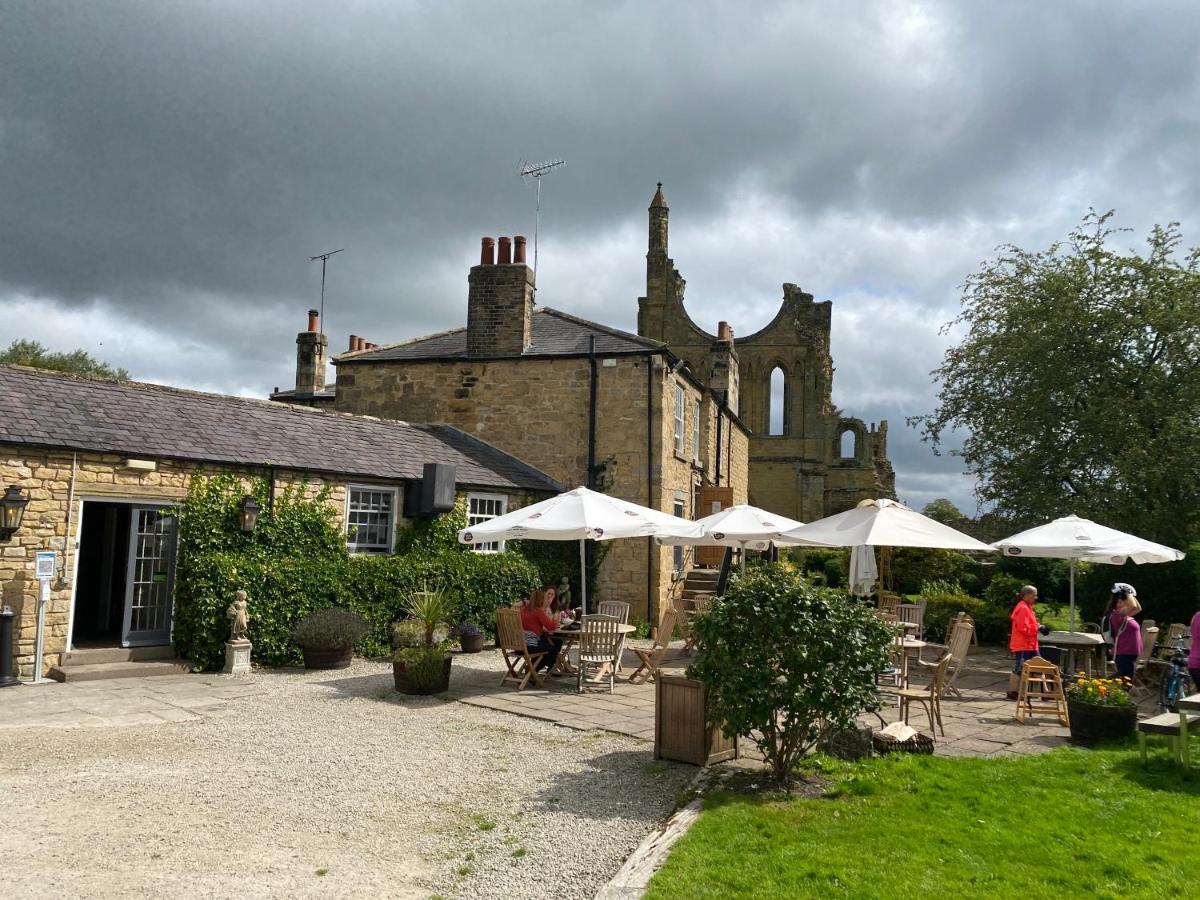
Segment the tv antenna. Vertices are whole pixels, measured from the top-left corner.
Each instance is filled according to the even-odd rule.
[[[565,164],[565,160],[558,158],[542,163],[535,163],[524,161],[519,162],[519,176],[527,183],[530,178],[535,180],[537,187],[537,200],[535,212],[534,255],[534,272],[536,277],[538,265],[538,235],[540,215],[540,195],[542,178],[558,167]]]
[[[320,327],[324,333],[325,328],[324,309],[324,300],[326,276],[326,266],[329,258],[333,255],[339,252],[343,252],[345,247],[337,250],[325,252],[325,253],[310,257],[310,261],[316,262],[318,259],[322,261],[322,272],[321,291],[319,315]]]

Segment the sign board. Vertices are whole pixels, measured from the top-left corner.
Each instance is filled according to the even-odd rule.
[[[40,579],[50,579],[54,577],[56,570],[56,551],[38,551],[36,555],[36,577]]]

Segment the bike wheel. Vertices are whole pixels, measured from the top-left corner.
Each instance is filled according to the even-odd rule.
[[[1180,697],[1182,687],[1180,673],[1176,672],[1172,672],[1164,679],[1162,687],[1162,695],[1160,700],[1161,706],[1170,712],[1177,712],[1177,702]]]

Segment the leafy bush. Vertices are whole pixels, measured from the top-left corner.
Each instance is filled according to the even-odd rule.
[[[910,548],[896,548],[891,550],[890,570],[892,583],[896,592],[903,594],[912,594],[917,592],[923,580],[951,581],[960,584],[972,568],[972,560],[960,552],[942,549]]]
[[[927,602],[924,620],[926,640],[946,641],[948,621],[962,611],[971,616],[975,623],[975,633],[980,643],[1007,645],[1011,626],[1010,609],[996,606],[969,596],[961,592],[927,592],[923,589],[922,596]]]
[[[419,623],[423,629],[424,646],[432,648],[435,644],[435,631],[438,627],[447,625],[454,616],[454,601],[447,592],[440,588],[429,589],[427,585],[420,591],[413,592],[405,602],[405,610],[411,618]]]
[[[1098,622],[1110,596],[1111,585],[1116,582],[1125,582],[1134,585],[1144,610],[1143,616],[1154,619],[1161,623],[1188,623],[1200,605],[1200,541],[1181,548],[1187,553],[1185,560],[1164,564],[1142,565],[1128,564],[1120,566],[1097,564],[1077,574],[1076,591],[1077,603],[1085,620]]]
[[[302,648],[331,650],[352,647],[360,641],[368,630],[367,622],[362,616],[345,609],[330,607],[313,613],[302,620],[292,631],[292,637]]]
[[[1025,582],[1006,572],[999,572],[993,578],[983,595],[983,599],[992,604],[997,606],[1010,608],[1015,604],[1016,596]]]
[[[392,628],[392,639],[391,644],[394,649],[424,647],[425,643],[425,630],[422,623],[411,619],[406,619],[394,624]]]
[[[393,657],[394,661],[403,665],[408,680],[418,693],[430,693],[440,686],[447,653],[442,647],[403,648],[396,651]]]
[[[824,736],[853,726],[858,713],[878,707],[875,676],[886,667],[893,632],[869,609],[832,590],[816,588],[800,576],[791,576],[778,567],[763,567],[733,581],[725,597],[714,601],[694,625],[699,655],[688,674],[705,682],[714,720],[723,722],[726,734],[752,736],[777,780],[787,786],[793,765]]]

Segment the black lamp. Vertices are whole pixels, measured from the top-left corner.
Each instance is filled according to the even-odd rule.
[[[240,521],[241,529],[244,534],[250,534],[254,530],[261,507],[254,496],[248,494],[243,497],[240,508]]]
[[[10,485],[0,500],[0,541],[8,541],[20,527],[26,507],[30,500],[23,495],[20,488],[16,485]]]

